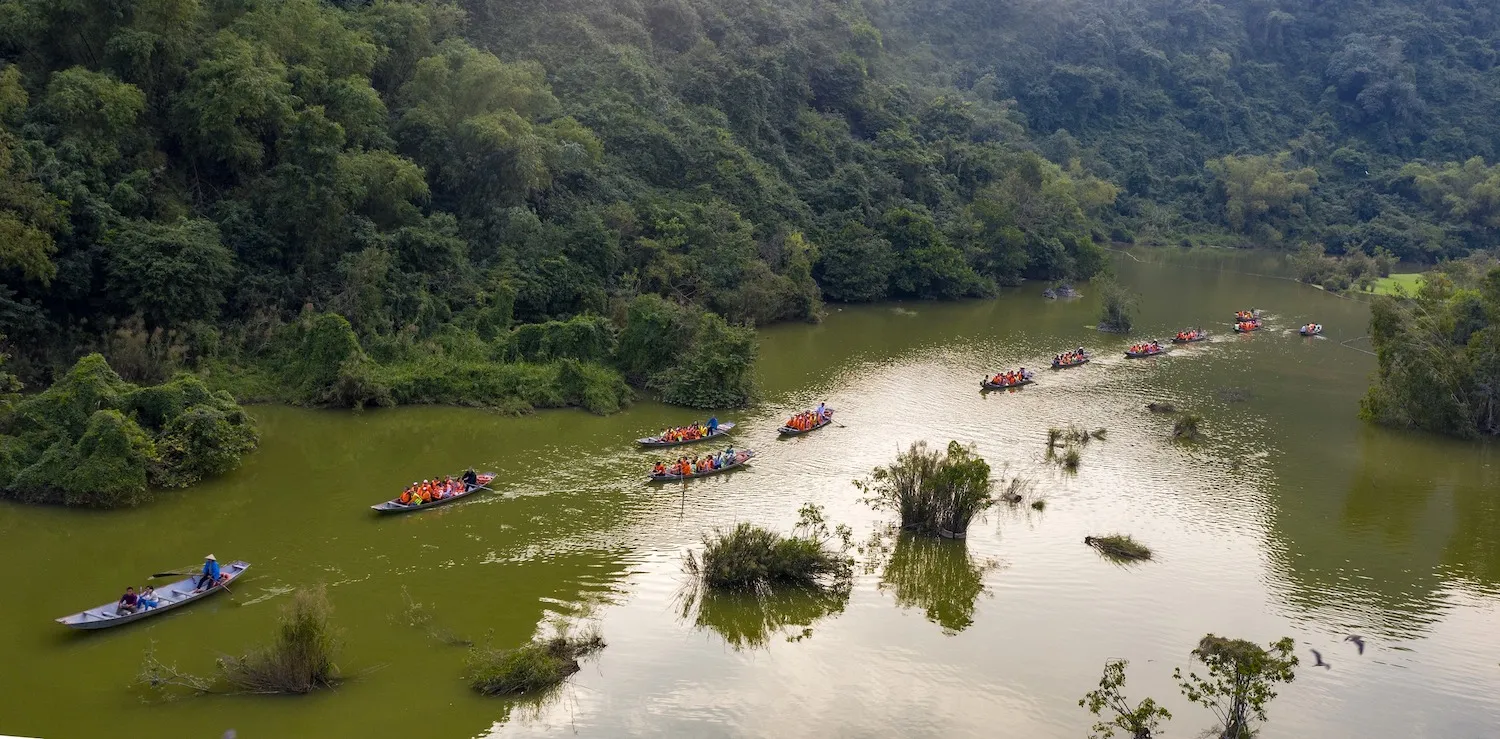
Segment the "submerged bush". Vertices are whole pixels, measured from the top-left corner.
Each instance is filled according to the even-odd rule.
[[[1200,425],[1203,417],[1189,413],[1183,413],[1175,418],[1172,435],[1175,440],[1182,441],[1196,441],[1201,438]]]
[[[945,453],[929,449],[925,442],[915,442],[891,464],[874,470],[870,479],[858,484],[870,496],[867,501],[878,509],[886,509],[898,512],[902,529],[936,533],[963,534],[973,518],[994,504],[989,464],[955,441],[950,441]]]
[[[0,422],[0,494],[26,501],[107,508],[140,504],[148,499],[148,486],[181,487],[236,468],[244,455],[256,447],[258,439],[252,420],[226,393],[211,393],[196,377],[180,376],[158,386],[140,388],[123,381],[97,353],[80,359],[71,371],[46,391],[15,404]]]
[[[601,650],[606,644],[596,629],[579,636],[571,635],[563,628],[547,639],[537,639],[519,647],[508,649],[476,646],[470,650],[467,667],[467,679],[472,689],[486,695],[532,695],[554,688],[580,669],[579,659]]]
[[[1093,547],[1105,556],[1118,561],[1126,561],[1149,560],[1152,556],[1150,549],[1136,541],[1128,535],[1113,534],[1101,537],[1086,536],[1084,540],[1085,544]]]
[[[1102,303],[1101,313],[1098,326],[1099,330],[1121,333],[1127,333],[1131,331],[1137,301],[1136,297],[1112,279],[1107,278],[1097,281]]]
[[[826,585],[849,575],[851,563],[844,554],[850,544],[850,533],[843,526],[831,532],[822,517],[821,507],[809,505],[801,510],[802,518],[792,535],[787,536],[747,523],[741,523],[728,531],[720,531],[702,536],[703,550],[701,554],[689,553],[684,566],[707,591],[749,592],[764,593],[785,586],[812,588]],[[834,548],[831,543],[836,537],[843,540],[843,550]]]
[[[303,588],[295,592],[290,603],[283,608],[279,621],[277,639],[272,644],[239,657],[226,657],[219,660],[225,681],[239,690],[256,693],[305,694],[319,688],[332,686],[339,679],[334,661],[339,646],[337,632],[331,624],[332,607],[327,599],[325,588]]]

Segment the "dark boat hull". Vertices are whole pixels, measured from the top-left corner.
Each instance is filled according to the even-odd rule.
[[[1085,358],[1083,360],[1068,364],[1060,364],[1055,362],[1051,364],[1052,369],[1064,369],[1076,367],[1088,364],[1091,360],[1091,358]]]
[[[797,436],[812,432],[822,428],[832,423],[832,419],[833,411],[830,409],[826,418],[816,425],[807,429],[796,429],[789,426],[783,426],[778,429],[779,433],[784,436]]]
[[[727,435],[735,426],[735,422],[726,422],[719,425],[715,432],[695,439],[671,442],[662,441],[657,437],[640,438],[636,440],[639,445],[650,448],[665,448],[693,444]]]
[[[220,584],[200,592],[192,592],[196,584],[197,576],[178,581],[157,590],[161,605],[155,608],[138,610],[129,614],[117,615],[117,604],[113,603],[56,619],[58,623],[80,630],[95,630],[114,627],[160,615],[225,590],[223,586],[233,583],[251,565],[242,561],[234,561],[221,568],[221,575],[229,575]]]
[[[1171,343],[1178,344],[1184,344],[1205,341],[1209,338],[1207,334],[1204,334],[1193,338],[1185,339],[1173,338]]]
[[[1035,380],[1027,379],[1018,383],[1010,384],[995,384],[985,380],[980,382],[983,390],[1002,390],[1023,387],[1029,385],[1035,384]]]
[[[1126,352],[1124,357],[1134,359],[1141,358],[1145,358],[1157,356],[1167,353],[1166,348],[1152,352],[1138,353]]]
[[[648,481],[656,483],[683,481],[727,473],[747,466],[754,457],[754,451],[745,450],[748,456],[743,460],[722,468],[693,473],[688,475],[649,475]]]
[[[486,487],[495,477],[495,473],[485,473],[477,476],[478,484],[474,488],[436,501],[415,505],[405,505],[400,503],[398,498],[379,504],[371,506],[372,510],[385,514],[406,513],[436,508],[456,502],[490,488]]]

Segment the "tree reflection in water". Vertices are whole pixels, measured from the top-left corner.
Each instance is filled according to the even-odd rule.
[[[853,582],[848,578],[841,578],[828,588],[776,588],[764,593],[718,593],[693,585],[681,597],[683,619],[692,621],[695,628],[716,631],[736,650],[765,648],[773,637],[785,634],[788,641],[797,641],[811,636],[811,626],[819,620],[843,612],[850,596]]]
[[[923,609],[928,620],[940,625],[948,635],[959,633],[971,625],[977,597],[988,592],[984,584],[984,575],[999,566],[998,562],[977,560],[969,554],[965,541],[942,539],[904,532],[898,534],[881,576],[880,590],[892,592],[898,607]]]

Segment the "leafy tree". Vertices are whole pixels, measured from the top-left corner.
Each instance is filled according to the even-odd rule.
[[[1226,156],[1208,163],[1207,168],[1216,178],[1223,197],[1225,217],[1229,226],[1236,231],[1261,235],[1274,242],[1280,240],[1282,232],[1275,227],[1284,225],[1285,219],[1300,217],[1306,212],[1302,203],[1318,180],[1317,172],[1310,168],[1291,168],[1290,154],[1284,153],[1273,156]]]
[[[1101,298],[1101,313],[1098,326],[1103,330],[1121,333],[1129,333],[1133,326],[1134,314],[1139,298],[1131,293],[1112,278],[1106,278],[1095,282]]]
[[[1132,739],[1151,739],[1163,721],[1171,720],[1171,712],[1159,706],[1149,697],[1132,706],[1122,693],[1125,682],[1125,669],[1128,664],[1127,660],[1111,660],[1105,665],[1098,689],[1088,692],[1078,705],[1086,708],[1100,720],[1092,727],[1091,739],[1112,739],[1118,730],[1125,733]],[[1106,719],[1105,711],[1113,715]]]
[[[1212,710],[1221,722],[1220,739],[1246,739],[1252,735],[1251,722],[1255,720],[1266,721],[1265,707],[1277,695],[1273,688],[1277,683],[1292,682],[1298,660],[1293,654],[1295,644],[1291,638],[1284,638],[1264,648],[1252,642],[1207,634],[1192,652],[1192,657],[1203,664],[1209,673],[1203,678],[1191,671],[1185,678],[1180,667],[1173,672],[1186,698]]]
[[[110,235],[107,245],[109,272],[120,301],[144,317],[149,331],[157,327],[175,327],[194,320],[215,318],[225,299],[225,291],[233,274],[233,256],[220,242],[218,228],[207,220],[191,220],[169,225],[135,221],[125,223]]]

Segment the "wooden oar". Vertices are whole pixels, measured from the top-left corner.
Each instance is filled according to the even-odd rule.
[[[148,576],[148,579],[155,579],[174,576],[188,576],[198,574],[198,570],[194,569],[195,570],[161,572],[152,574]]]

